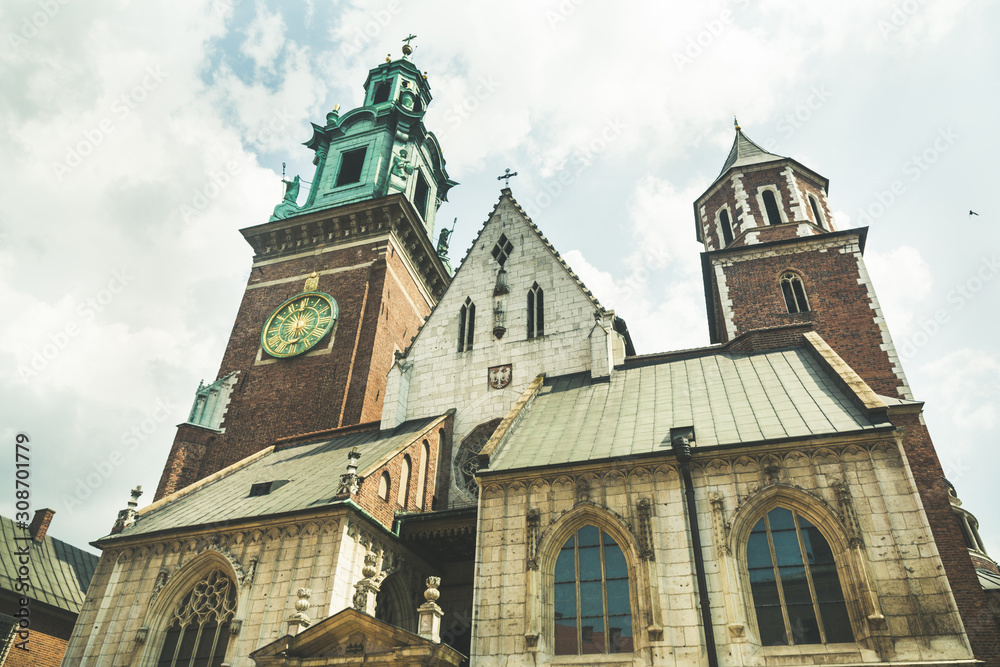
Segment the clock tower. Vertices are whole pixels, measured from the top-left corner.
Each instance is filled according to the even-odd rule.
[[[250,276],[216,380],[198,388],[189,419],[179,426],[155,495],[161,498],[286,438],[380,420],[387,373],[397,351],[404,349],[451,280],[431,240],[436,212],[452,186],[437,139],[422,123],[431,98],[429,82],[410,59],[412,48],[406,43],[401,59],[388,58],[367,75],[363,105],[342,115],[336,107],[322,125],[312,124],[312,136],[305,145],[315,153],[311,188],[300,204],[300,177],[285,181],[286,193],[266,223],[240,230],[255,252]]]

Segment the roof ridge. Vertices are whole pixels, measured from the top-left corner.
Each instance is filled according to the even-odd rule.
[[[585,296],[594,306],[597,310],[606,311],[597,298],[573,270],[520,205],[513,196],[510,188],[503,188],[496,203],[479,230],[456,269],[452,279],[417,330],[404,350],[399,354],[399,358],[406,358],[413,346],[450,289],[455,281],[455,276],[461,271],[473,250],[480,240],[488,225],[505,199],[509,200],[512,205],[528,226],[579,287]]]

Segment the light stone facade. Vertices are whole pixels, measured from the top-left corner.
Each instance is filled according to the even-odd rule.
[[[436,415],[455,408],[454,455],[463,439],[480,424],[504,417],[534,378],[541,374],[561,375],[589,370],[594,377],[607,376],[616,362],[624,358],[624,338],[613,330],[613,313],[604,310],[505,190],[467,255],[450,286],[409,347],[389,372],[381,426],[389,429],[407,420]],[[544,292],[544,335],[528,340],[526,295],[536,282]],[[468,297],[476,304],[475,335],[472,349],[458,353],[459,312]],[[505,264],[509,294],[493,296],[499,267],[491,252],[502,234],[514,247]],[[491,388],[486,378],[489,367],[511,363],[512,379],[504,389]],[[501,338],[494,337],[493,309],[499,300],[505,309],[505,332]],[[452,471],[452,503],[472,503],[474,499],[454,484],[456,472]]]
[[[86,599],[63,663],[70,666],[126,665],[147,666],[156,664],[171,613],[201,577],[218,568],[237,585],[236,614],[239,631],[226,638],[230,667],[252,667],[250,653],[290,632],[289,620],[295,612],[300,588],[311,590],[305,615],[314,623],[354,605],[357,582],[362,581],[366,554],[375,554],[376,583],[397,601],[398,624],[416,631],[416,607],[409,604],[432,568],[393,539],[385,529],[350,509],[292,522],[270,521],[234,530],[221,526],[216,530],[173,534],[160,540],[148,537],[134,545],[105,549],[91,584],[95,593]],[[363,611],[374,613],[374,606]]]
[[[715,637],[721,665],[908,663],[971,659],[972,656],[898,435],[798,442],[789,446],[696,455],[693,476]],[[474,664],[481,666],[561,664],[704,665],[704,643],[682,484],[670,450],[662,457],[521,473],[483,475],[479,519]],[[818,526],[834,552],[857,644],[760,646],[746,568],[746,543],[752,526],[776,504],[794,509]],[[628,561],[636,651],[602,656],[553,656],[552,580],[555,555],[573,530],[584,523],[597,525],[617,539]],[[638,503],[647,498],[652,511],[646,527]],[[533,530],[526,516],[536,509],[539,528]],[[651,538],[652,556],[643,554],[643,540]],[[537,570],[529,566],[529,553],[537,554]]]

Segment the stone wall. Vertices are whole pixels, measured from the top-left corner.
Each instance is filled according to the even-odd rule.
[[[432,572],[429,566],[397,544],[386,530],[350,509],[342,508],[324,515],[244,527],[218,526],[213,532],[188,531],[181,535],[147,539],[129,546],[109,546],[103,553],[69,645],[63,665],[78,667],[105,665],[154,665],[159,654],[168,618],[196,581],[214,569],[220,569],[235,581],[238,593],[235,617],[241,624],[238,633],[228,636],[227,663],[235,667],[252,667],[251,652],[288,633],[287,619],[294,613],[299,588],[311,589],[307,614],[313,623],[354,604],[357,583],[362,579],[365,554],[374,552],[380,582],[397,574],[404,588],[415,587]],[[147,635],[142,643],[135,641],[144,627]]]
[[[420,331],[406,355],[391,371],[382,421],[383,429],[405,420],[440,414],[455,407],[453,455],[464,438],[480,424],[504,417],[532,380],[541,373],[560,375],[591,370],[593,365],[592,338],[596,336],[603,342],[596,348],[606,350],[605,338],[619,335],[608,331],[607,322],[595,322],[597,303],[552,249],[538,235],[515,202],[505,195],[490,217],[443,297]],[[530,340],[527,336],[527,292],[535,282],[544,290],[544,335]],[[510,293],[497,297],[493,295],[499,265],[490,253],[502,233],[514,248],[505,266]],[[458,351],[459,313],[468,297],[476,305],[475,334],[472,350]],[[497,390],[488,384],[489,368],[508,363],[513,369],[509,386]],[[500,339],[494,336],[493,309],[497,301],[504,303],[506,331]],[[474,502],[472,498],[452,484],[453,502]],[[599,366],[608,369],[610,361],[605,358]]]
[[[716,644],[721,665],[769,665],[943,661],[972,657],[915,485],[897,438],[889,434],[880,438],[816,441],[758,450],[695,454],[693,474]],[[702,665],[704,643],[681,479],[671,453],[647,460],[579,466],[575,469],[539,471],[531,475],[484,475],[482,483],[477,562],[476,622],[473,649],[475,665],[531,665],[552,663],[552,571],[555,553],[575,529],[589,522],[609,532],[623,548],[629,565],[635,651],[606,657],[615,665]],[[762,515],[776,505],[796,510],[820,528],[835,553],[856,644],[761,646],[744,562],[747,534]],[[559,664],[593,664],[593,658],[559,656]],[[644,518],[639,502],[648,501],[649,519]],[[527,516],[537,510],[537,529]]]

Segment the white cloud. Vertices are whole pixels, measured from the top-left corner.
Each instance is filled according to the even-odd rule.
[[[865,262],[870,274],[885,317],[893,333],[900,337],[909,335],[917,329],[919,316],[923,313],[923,305],[934,285],[933,272],[917,248],[903,245],[884,253],[872,251],[866,253]]]
[[[265,3],[258,0],[255,4],[256,15],[253,21],[246,29],[246,39],[239,48],[241,52],[253,60],[256,68],[260,70],[274,71],[277,58],[284,45],[286,28],[284,20],[280,11],[269,12]]]

